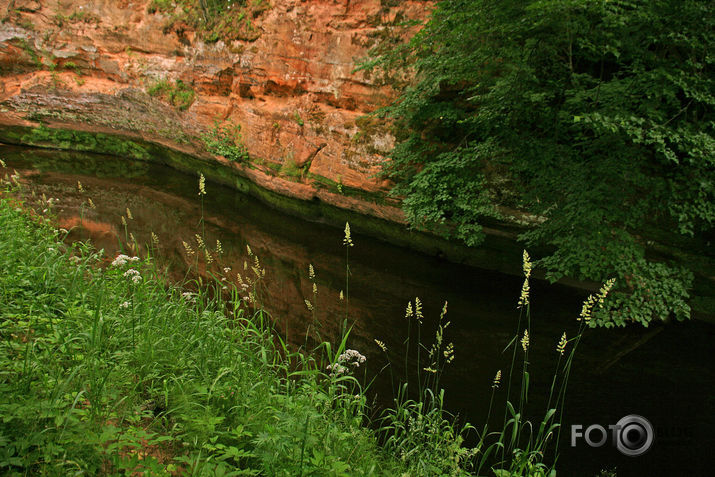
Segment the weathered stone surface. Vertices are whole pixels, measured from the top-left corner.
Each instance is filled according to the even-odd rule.
[[[273,0],[268,8],[254,11],[252,21],[257,33],[245,41],[207,43],[185,23],[170,22],[169,14],[148,13],[149,0],[121,1],[116,0],[41,2],[15,0],[0,31],[0,124],[18,124],[30,121],[84,130],[110,131],[157,142],[208,159],[200,138],[217,120],[238,123],[253,164],[241,166],[247,176],[269,189],[295,197],[319,198],[332,204],[403,221],[401,213],[383,202],[388,183],[375,177],[383,154],[394,142],[384,125],[359,120],[384,103],[396,93],[388,86],[355,69],[358,61],[378,39],[399,34],[394,24],[405,18],[426,18],[432,3],[415,0],[388,2],[377,0]],[[194,102],[184,112],[147,94],[148,89],[159,80],[182,81],[195,91]]]

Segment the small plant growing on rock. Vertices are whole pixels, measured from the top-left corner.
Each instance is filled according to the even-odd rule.
[[[293,114],[293,118],[298,125],[302,127],[303,125],[304,127],[304,122],[300,115],[296,110]]]
[[[219,121],[215,121],[213,128],[201,136],[201,138],[207,150],[213,154],[220,155],[231,161],[245,162],[249,160],[249,155],[246,147],[243,141],[240,125],[229,122],[220,123]]]
[[[289,177],[296,179],[301,178],[303,174],[303,169],[297,165],[293,159],[288,158],[286,160],[281,168],[281,173]]]
[[[181,111],[188,109],[194,101],[195,97],[195,93],[192,88],[181,80],[176,80],[174,84],[164,79],[162,79],[149,87],[147,93],[152,96],[159,97],[163,100],[171,104]]]
[[[175,9],[176,5],[172,0],[152,0],[147,9],[147,13],[154,14],[158,12],[163,13],[169,13]]]

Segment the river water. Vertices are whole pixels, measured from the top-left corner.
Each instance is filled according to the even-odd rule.
[[[558,475],[594,476],[602,469],[616,469],[619,475],[710,475],[715,424],[712,359],[715,325],[698,321],[612,330],[589,330],[581,343],[568,386]],[[448,410],[481,428],[487,413],[494,372],[508,369],[511,354],[502,352],[513,335],[519,314],[516,305],[523,278],[463,266],[394,246],[366,236],[353,227],[349,261],[349,286],[348,322],[353,326],[349,344],[367,357],[364,370],[369,378],[380,372],[371,389],[378,402],[390,402],[392,390],[390,374],[383,369],[388,360],[373,340],[385,341],[394,375],[404,376],[405,305],[418,296],[424,307],[423,342],[430,346],[443,303],[448,302],[446,342],[454,342],[455,360],[446,367],[442,379]],[[181,173],[164,166],[107,156],[0,146],[0,157],[6,161],[9,170],[16,169],[37,194],[60,199],[55,209],[60,227],[71,229],[70,239],[90,238],[96,247],[104,249],[108,257],[116,256],[127,233],[131,232],[139,244],[150,243],[152,231],[159,237],[159,260],[176,277],[183,277],[190,258],[181,241],[196,245],[195,234],[201,232],[202,209],[196,176]],[[212,267],[243,271],[249,245],[267,272],[262,284],[262,301],[275,320],[277,329],[292,344],[304,344],[307,327],[316,326],[324,339],[337,339],[347,307],[338,294],[346,289],[346,255],[342,230],[279,213],[254,198],[209,182],[203,206],[206,242],[212,246],[220,239],[224,253]],[[533,280],[531,288],[532,332],[530,348],[531,389],[528,411],[536,417],[543,413],[557,356],[555,346],[563,332],[573,337],[585,292]],[[628,414],[641,414],[651,422],[657,435],[650,451],[640,457],[626,457],[610,445],[592,449],[581,439],[571,448],[571,425],[613,424]],[[318,292],[316,301],[308,274],[309,263],[315,268]],[[125,230],[121,220],[129,207],[133,215]],[[503,406],[490,425],[497,426],[503,417]],[[503,404],[505,392],[502,388],[495,396]],[[313,313],[305,306],[305,298],[315,305]],[[77,181],[83,184],[84,194],[77,191]],[[418,367],[412,355],[409,369]],[[87,207],[88,196],[97,208]]]

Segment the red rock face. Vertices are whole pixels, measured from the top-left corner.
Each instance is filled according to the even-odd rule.
[[[108,131],[158,142],[200,156],[208,156],[199,137],[218,120],[239,125],[252,162],[249,175],[267,188],[308,199],[315,196],[341,207],[375,209],[374,214],[402,222],[402,214],[394,206],[366,206],[365,200],[343,195],[344,190],[356,190],[381,198],[390,185],[374,176],[384,153],[392,147],[394,139],[378,121],[359,119],[394,97],[395,90],[365,73],[353,71],[375,43],[407,33],[394,25],[405,19],[426,19],[432,4],[424,1],[348,0],[272,0],[269,7],[254,11],[251,19],[255,39],[208,43],[184,23],[171,20],[171,13],[149,13],[149,1],[106,0],[0,1],[0,12],[8,12],[0,28],[0,124],[26,124],[30,121],[83,130]],[[160,80],[182,81],[196,91],[193,103],[184,111],[146,93],[151,86]],[[248,170],[244,164],[231,166]]]

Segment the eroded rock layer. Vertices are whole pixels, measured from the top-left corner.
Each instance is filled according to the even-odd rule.
[[[160,144],[208,160],[216,159],[201,139],[217,125],[235,133],[229,140],[248,149],[249,163],[221,161],[272,191],[303,199],[317,198],[337,206],[400,222],[405,220],[395,203],[384,197],[389,184],[376,177],[383,154],[393,146],[393,138],[379,121],[365,116],[397,94],[387,82],[355,69],[370,47],[411,33],[400,26],[405,20],[425,18],[432,4],[422,1],[351,0],[252,0],[228,13],[235,21],[216,34],[186,22],[186,2],[140,0],[50,1],[17,0],[0,2],[0,126],[39,126],[118,135]]]

